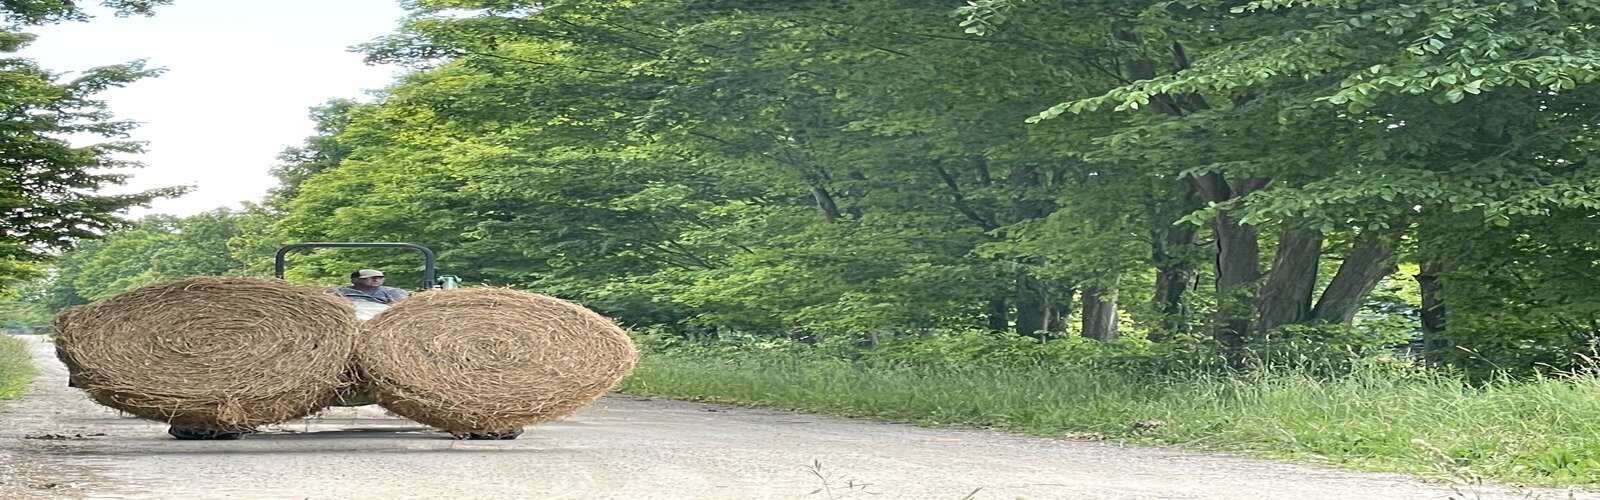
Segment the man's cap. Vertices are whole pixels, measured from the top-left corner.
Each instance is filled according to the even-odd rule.
[[[375,269],[363,269],[356,271],[353,275],[354,278],[360,278],[383,277],[385,276],[383,272]]]

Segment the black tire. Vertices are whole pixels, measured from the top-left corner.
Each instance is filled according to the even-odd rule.
[[[168,433],[177,439],[182,440],[237,440],[242,438],[245,433],[237,432],[230,432],[207,429],[177,426],[175,425],[169,427]]]
[[[508,430],[495,432],[477,433],[469,433],[464,436],[465,439],[472,440],[508,440],[515,439],[523,433],[522,427]]]

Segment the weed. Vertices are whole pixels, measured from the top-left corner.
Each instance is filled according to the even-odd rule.
[[[873,495],[877,493],[868,491],[870,484],[858,482],[856,479],[841,475],[828,474],[820,460],[816,460],[806,468],[808,472],[817,478],[821,482],[821,487],[809,493],[811,495],[822,495],[827,499],[846,498],[859,494]]]

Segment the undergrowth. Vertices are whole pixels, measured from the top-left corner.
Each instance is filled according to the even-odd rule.
[[[0,399],[11,399],[20,396],[28,381],[35,373],[25,342],[9,335],[0,335]]]
[[[1475,382],[1382,356],[1306,356],[1273,362],[1250,358],[1210,366],[1142,345],[1102,345],[1065,341],[1054,347],[979,334],[867,349],[761,342],[699,346],[650,337],[640,338],[644,354],[635,374],[622,383],[622,391],[643,395],[728,402],[936,425],[980,426],[1045,436],[1181,445],[1316,461],[1363,469],[1549,485],[1600,484],[1600,379],[1589,375]]]

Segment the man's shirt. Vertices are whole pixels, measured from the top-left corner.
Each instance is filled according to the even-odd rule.
[[[386,286],[380,286],[375,289],[369,291],[365,291],[358,289],[353,286],[344,286],[336,289],[336,293],[348,299],[355,300],[362,300],[386,304],[392,304],[408,297],[408,293],[402,289]]]

